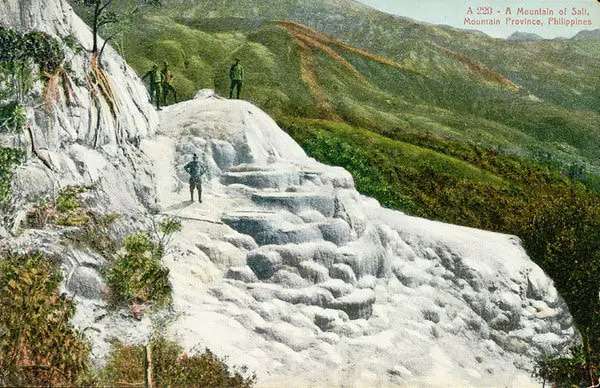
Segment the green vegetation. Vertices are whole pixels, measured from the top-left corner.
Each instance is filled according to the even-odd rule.
[[[59,69],[61,64],[64,59],[64,55],[57,41],[45,33],[34,31],[23,34],[11,29],[0,27],[0,101],[5,100],[12,102],[22,102],[28,92],[32,89],[34,81],[33,75],[35,71],[41,79],[45,80],[55,74]]]
[[[571,346],[571,357],[552,358],[544,357],[536,361],[536,365],[532,375],[544,384],[549,381],[553,387],[589,387],[590,381],[597,382],[600,376],[598,369],[598,359],[587,368],[586,356],[582,346]]]
[[[22,149],[0,147],[0,203],[7,201],[10,197],[11,183],[13,176],[15,166],[21,164],[25,155]]]
[[[24,110],[23,106],[15,101],[0,105],[0,133],[15,133],[24,127],[26,119]]]
[[[277,118],[296,117],[341,121],[389,136],[400,129],[437,133],[454,138],[531,154],[549,154],[567,163],[577,163],[591,171],[600,171],[600,151],[594,144],[600,143],[600,109],[593,110],[598,98],[587,77],[566,69],[561,50],[570,51],[581,65],[589,64],[584,73],[595,80],[599,69],[593,53],[600,54],[600,43],[575,41],[534,43],[536,51],[547,61],[546,68],[540,69],[522,43],[508,42],[388,18],[370,11],[347,10],[342,5],[341,15],[355,21],[361,12],[369,16],[385,36],[393,31],[385,22],[396,26],[400,35],[387,44],[398,47],[395,55],[386,56],[390,50],[375,46],[366,51],[335,40],[339,38],[347,42],[360,41],[358,32],[352,33],[338,28],[330,32],[334,39],[296,23],[270,21],[288,11],[293,20],[306,21],[294,2],[285,2],[274,10],[271,4],[255,1],[256,10],[265,12],[263,19],[248,15],[249,19],[239,18],[250,9],[225,8],[226,0],[216,4],[200,3],[190,6],[168,6],[159,12],[142,15],[136,24],[141,28],[127,30],[120,47],[129,63],[142,75],[154,63],[169,62],[175,78],[175,86],[183,99],[190,98],[199,88],[212,88],[227,96],[229,85],[227,71],[234,57],[240,57],[245,68],[246,78],[242,97],[252,101]],[[566,90],[576,90],[580,95],[569,100],[552,98],[536,94],[550,79]],[[308,9],[337,10],[335,2],[316,3],[306,0]],[[501,60],[507,70],[516,63],[521,72],[499,72],[496,65]],[[377,42],[383,38],[373,31],[368,39]],[[497,48],[506,55],[490,55],[490,51]],[[352,26],[370,29],[362,21]],[[577,46],[585,44],[589,52],[582,52]],[[555,71],[567,73],[569,77],[558,77]],[[525,78],[532,82],[524,86],[520,83]],[[460,48],[450,37],[463,42]]]
[[[0,333],[0,386],[54,386],[75,385],[79,377],[88,370],[88,346],[81,333],[73,329],[69,322],[75,311],[75,303],[63,294],[59,296],[58,289],[61,278],[60,271],[56,265],[40,254],[28,254],[23,256],[9,255],[0,259]]]
[[[108,259],[116,253],[117,244],[108,231],[108,226],[119,218],[118,214],[112,214],[102,215],[95,211],[88,208],[82,202],[80,195],[93,188],[92,186],[69,186],[60,190],[55,199],[37,196],[28,199],[35,204],[27,214],[26,227],[41,229],[48,225],[56,225],[66,227],[75,227],[66,236],[66,240],[78,247],[90,248]]]
[[[238,387],[242,388],[251,387],[255,384],[256,379],[254,375],[248,375],[246,368],[242,367],[239,371],[230,369],[225,362],[207,349],[203,353],[192,355],[182,354],[182,347],[161,337],[151,342],[152,368],[153,373],[152,380],[158,387],[169,386],[192,387]],[[115,341],[112,348],[107,364],[97,377],[101,385],[122,386],[130,386],[134,384],[143,384],[145,380],[145,348],[141,345],[127,346]]]
[[[128,236],[124,242],[124,253],[119,254],[107,273],[107,281],[112,293],[112,303],[117,304],[141,304],[150,302],[158,306],[163,306],[170,303],[172,290],[169,280],[169,270],[161,264],[161,259],[173,233],[181,230],[181,222],[175,219],[168,218],[157,224],[151,233],[140,233]]]
[[[0,358],[0,386],[126,386],[145,383],[144,346],[125,346],[118,342],[114,342],[107,365],[98,374],[93,371],[89,362],[89,346],[82,332],[75,330],[69,322],[75,312],[75,303],[63,294],[58,294],[58,287],[62,279],[57,263],[37,253],[23,255],[4,254],[0,261]],[[153,370],[153,380],[157,386],[216,387],[252,387],[256,379],[254,375],[248,375],[246,368],[230,369],[225,362],[207,349],[203,353],[191,355],[183,354],[180,346],[163,338],[159,338],[151,342]]]

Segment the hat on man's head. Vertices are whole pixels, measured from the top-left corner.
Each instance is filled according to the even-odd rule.
[[[240,58],[238,57],[235,58],[236,61],[240,61]]]
[[[164,66],[168,66],[170,64],[166,61],[163,62]]]

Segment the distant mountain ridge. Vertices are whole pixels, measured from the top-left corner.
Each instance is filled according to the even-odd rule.
[[[571,38],[571,39],[576,40],[600,41],[600,29],[597,29],[593,30],[587,30],[581,31]]]
[[[348,0],[283,0],[274,5],[266,0],[251,0],[242,8],[235,0],[218,0],[213,2],[198,1],[193,4],[171,2],[154,14],[147,14],[140,30],[124,37],[124,54],[140,73],[154,63],[170,57],[179,87],[190,98],[198,88],[211,87],[228,94],[228,80],[222,71],[235,53],[244,59],[249,78],[244,90],[259,106],[275,116],[298,115],[309,118],[338,119],[354,124],[386,131],[402,128],[443,133],[469,141],[534,153],[541,149],[564,160],[600,166],[600,151],[591,145],[600,142],[600,135],[596,129],[600,124],[600,82],[595,75],[600,72],[600,43],[595,41],[569,40],[516,41],[492,38],[483,34],[419,23],[384,13]],[[291,20],[310,29],[305,31],[277,21]]]
[[[545,39],[540,36],[534,33],[530,33],[522,32],[517,31],[506,38],[506,40],[519,41],[539,41]]]

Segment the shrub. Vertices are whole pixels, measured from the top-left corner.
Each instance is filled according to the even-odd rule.
[[[29,199],[36,203],[33,208],[27,215],[27,226],[34,228],[44,228],[48,223],[64,226],[80,226],[89,223],[91,219],[90,212],[83,207],[78,198],[78,194],[88,191],[91,187],[81,186],[70,186],[60,190],[53,203],[47,198],[42,198],[38,196]]]
[[[598,381],[600,371],[597,364],[591,365],[589,369],[586,366],[586,360],[582,346],[575,345],[570,348],[571,353],[570,357],[543,357],[536,360],[532,376],[539,380],[544,384],[549,381],[553,387],[562,387],[585,386],[595,385]]]
[[[71,227],[76,226],[76,230],[70,231],[65,238],[76,246],[89,248],[105,257],[110,258],[116,253],[117,245],[108,230],[108,225],[119,218],[119,214],[112,214],[102,215],[83,206],[78,196],[92,188],[88,186],[71,186],[60,190],[54,201],[36,196],[29,200],[37,203],[27,214],[26,225],[32,228],[43,228],[48,224]]]
[[[160,337],[151,342],[152,379],[156,386],[201,387],[252,387],[255,383],[256,379],[255,375],[248,375],[247,368],[243,367],[238,370],[231,369],[223,360],[207,349],[203,353],[192,355],[183,354],[180,346],[175,343]],[[143,345],[127,346],[114,341],[107,364],[99,374],[99,379],[106,385],[127,386],[135,384],[143,384],[145,380],[145,351]]]
[[[60,48],[58,42],[49,35],[38,31],[33,31],[23,34],[11,29],[0,27],[0,75],[6,80],[5,84],[7,97],[21,101],[26,93],[30,91],[33,86],[32,65],[37,65],[38,74],[45,79],[57,72],[64,58],[64,54]]]
[[[66,238],[76,246],[89,248],[106,258],[111,258],[116,253],[118,246],[108,229],[109,224],[118,219],[119,215],[114,213],[103,215],[88,210],[89,221],[81,226],[76,230],[67,235]]]
[[[11,188],[11,183],[14,173],[14,168],[23,161],[25,154],[23,150],[18,148],[10,148],[0,147],[0,202],[6,201],[10,198]]]
[[[170,271],[161,265],[161,250],[160,245],[152,240],[147,233],[138,233],[127,237],[124,242],[125,253],[119,254],[109,270],[107,276],[107,283],[111,289],[114,304],[129,303],[140,303],[152,302],[160,306],[170,303],[171,298],[171,287],[168,276]]]
[[[0,133],[15,133],[20,131],[24,127],[26,120],[25,111],[22,105],[14,101],[6,104],[0,104]]]
[[[22,256],[9,255],[0,262],[0,348],[0,386],[39,386],[74,385],[81,374],[87,370],[88,362],[88,343],[82,339],[82,335],[71,327],[69,320],[75,312],[75,303],[63,294],[59,296],[57,290],[61,279],[60,270],[39,253]]]

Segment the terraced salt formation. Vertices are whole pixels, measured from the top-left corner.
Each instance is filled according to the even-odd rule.
[[[142,148],[153,161],[162,213],[182,218],[184,227],[165,259],[173,278],[176,314],[182,314],[170,326],[170,334],[190,349],[200,343],[259,373],[259,385],[327,386],[336,385],[484,386],[489,385],[525,386],[532,384],[527,369],[535,355],[560,352],[574,334],[569,315],[547,276],[525,255],[518,238],[411,217],[380,207],[378,203],[355,192],[352,177],[343,169],[322,165],[309,158],[266,114],[247,102],[224,100],[205,90],[196,99],[166,108],[161,115],[161,136],[143,142]],[[190,202],[183,166],[194,152],[202,156],[209,167],[203,204]]]

